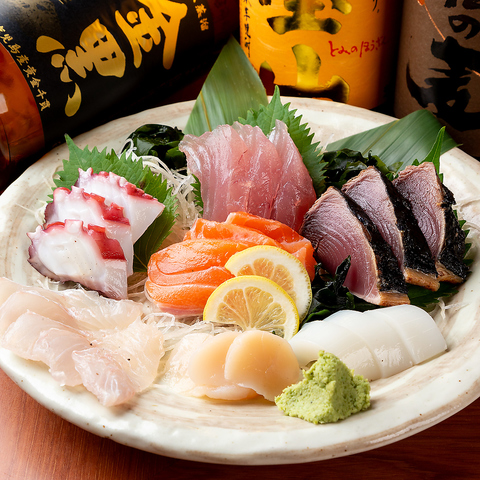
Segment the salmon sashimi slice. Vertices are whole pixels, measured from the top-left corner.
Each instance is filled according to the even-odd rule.
[[[282,245],[266,234],[257,229],[254,229],[231,223],[211,221],[199,217],[195,222],[189,231],[184,235],[184,240],[199,239],[220,239],[236,241],[248,241],[256,245],[270,245],[282,248]]]
[[[224,267],[227,261],[233,254],[255,245],[254,243],[212,239],[193,239],[170,245],[152,255],[148,267],[148,278],[145,285],[146,295],[165,312],[181,316],[191,316],[201,314],[208,298],[215,288],[233,276]]]
[[[173,244],[153,254],[149,260],[148,271],[149,278],[153,279],[157,270],[164,274],[175,274],[188,272],[199,271],[214,266],[224,266],[227,261],[233,254],[255,245],[250,242],[241,242],[212,239],[193,239]]]
[[[270,219],[266,219],[246,212],[234,212],[229,214],[225,223],[237,225],[256,230],[268,236],[279,244],[285,250],[297,257],[303,263],[309,274],[311,280],[314,278],[316,261],[314,255],[314,250],[310,241],[288,226],[278,221]]]

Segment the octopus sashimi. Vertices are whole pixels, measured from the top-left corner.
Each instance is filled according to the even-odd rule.
[[[64,282],[73,281],[100,292],[109,297],[117,299],[125,299],[127,295],[127,263],[119,241],[107,236],[104,227],[83,224],[82,220],[67,220],[48,225],[44,230],[40,225],[33,233],[27,234],[32,243],[29,248],[29,263],[43,275],[56,281]]]
[[[106,205],[104,198],[98,195],[86,193],[83,189],[73,186],[71,190],[64,188],[56,188],[53,193],[53,202],[49,203],[45,210],[45,226],[52,223],[63,222],[68,219],[75,220],[82,220],[85,225],[96,225],[105,228],[106,235],[110,238],[118,240],[127,261],[127,275],[133,274],[133,242],[131,228],[128,218],[123,215],[123,208],[113,203]]]
[[[133,244],[135,243],[145,231],[148,227],[164,210],[164,205],[156,199],[131,183],[129,183],[126,179],[111,172],[102,172],[95,174],[91,168],[86,171],[79,169],[79,177],[75,185],[77,187],[82,188],[85,192],[98,195],[104,198],[107,203],[114,203],[124,209],[124,215],[129,220],[131,227]]]
[[[300,153],[289,134],[287,127],[283,121],[276,120],[275,127],[268,137],[276,149],[282,161],[282,174],[280,180],[280,187],[275,198],[272,211],[271,218],[290,226],[296,231],[300,231],[304,216],[316,199],[316,193],[314,189],[312,179],[304,163]]]

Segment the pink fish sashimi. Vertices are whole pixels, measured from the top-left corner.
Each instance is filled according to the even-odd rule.
[[[200,180],[204,205],[203,218],[223,222],[232,211],[246,211],[266,218],[270,217],[274,198],[277,192],[281,166],[281,162],[275,148],[258,127],[245,126],[235,122],[233,127],[226,125],[219,126],[213,132],[207,132],[201,136],[186,135],[179,145],[179,149],[186,154],[188,169]]]
[[[312,180],[299,151],[289,134],[286,124],[280,120],[276,120],[275,129],[270,133],[269,138],[275,147],[282,161],[283,166],[280,181],[280,187],[275,198],[271,218],[289,226],[295,230],[299,231],[306,213],[316,200],[316,194],[314,189]]]
[[[111,172],[101,172],[95,175],[90,167],[87,171],[79,170],[79,177],[75,186],[83,189],[85,192],[98,195],[104,198],[107,203],[115,203],[124,209],[124,214],[129,220],[131,227],[133,244],[135,243],[145,231],[152,222],[163,212],[164,205],[152,196],[147,194],[124,178],[117,175]]]
[[[122,249],[118,241],[107,237],[104,228],[90,225],[86,228],[81,220],[68,220],[52,224],[43,229],[39,226],[34,233],[27,234],[32,243],[29,248],[29,263],[43,275],[54,280],[63,282],[70,281],[78,282],[86,287],[100,292],[109,297],[117,299],[123,299],[127,297],[127,271],[126,260]]]
[[[186,135],[179,145],[180,150],[186,154],[188,168],[200,180],[205,219],[223,222],[231,212],[242,211],[268,219],[276,219],[297,230],[300,228],[305,213],[315,200],[315,193],[312,182],[297,148],[292,140],[284,123],[277,120],[276,127],[268,139],[259,127],[254,127],[236,122],[233,126],[223,125],[198,137]]]
[[[63,385],[83,385],[98,397],[103,405],[115,405],[128,400],[136,393],[148,387],[156,377],[160,359],[164,354],[162,334],[154,322],[144,323],[141,318],[143,311],[142,307],[129,300],[114,301],[82,290],[55,292],[33,287],[22,286],[0,277],[0,287],[5,286],[11,293],[0,306],[0,345],[27,359],[41,361],[47,365],[52,376]],[[97,314],[99,318],[95,322],[92,317]],[[42,308],[49,316],[41,314]]]
[[[53,193],[53,202],[49,203],[45,210],[45,226],[52,223],[63,222],[68,219],[75,220],[82,220],[85,225],[96,225],[105,228],[106,235],[110,238],[118,240],[126,258],[127,262],[127,276],[133,274],[133,242],[130,223],[128,219],[123,213],[123,208],[111,202],[109,206],[105,202],[105,198],[95,194],[89,194],[80,188],[73,186],[71,190],[64,188],[56,188]]]

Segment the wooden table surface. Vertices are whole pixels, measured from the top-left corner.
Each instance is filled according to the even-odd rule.
[[[0,480],[108,480],[213,479],[250,479],[261,478],[266,480],[281,479],[341,479],[348,478],[429,480],[449,479],[480,479],[480,399],[460,412],[439,424],[404,440],[370,451],[350,456],[306,464],[269,466],[234,466],[198,463],[164,457],[134,449],[94,435],[66,421],[49,411],[20,389],[4,372],[0,370]]]

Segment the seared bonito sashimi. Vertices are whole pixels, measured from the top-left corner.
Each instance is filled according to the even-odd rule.
[[[315,203],[307,213],[300,233],[311,242],[314,249],[316,258],[328,272],[334,274],[337,268],[347,257],[351,256],[351,265],[344,283],[351,293],[369,302],[377,305],[386,306],[409,303],[406,284],[396,258],[391,248],[385,241],[374,224],[361,208],[352,200],[335,187],[329,187],[326,191]]]
[[[376,226],[385,240],[392,248],[407,283],[422,286],[431,290],[436,291],[439,287],[435,263],[426,240],[411,209],[410,204],[395,188],[390,180],[375,167],[370,166],[348,181],[342,188],[342,192],[355,201],[365,212]]]
[[[314,202],[316,197],[312,181],[297,149],[290,137],[284,124],[278,121],[269,139],[265,136],[260,128],[234,122],[233,126],[221,125],[211,132],[207,132],[199,137],[187,134],[180,143],[178,148],[186,154],[188,169],[200,180],[203,205],[203,215],[205,219],[224,222],[230,212],[243,211],[268,219],[278,220],[296,230],[300,227],[305,213]]]
[[[455,201],[453,193],[443,185],[438,175],[434,164],[430,162],[425,162],[417,166],[409,166],[404,169],[393,182],[397,190],[411,202],[412,210],[425,237],[435,260],[439,280],[454,283],[461,283],[465,280],[468,269],[463,260],[465,249],[465,234],[461,228],[452,208]]]
[[[27,234],[32,243],[29,248],[29,263],[43,275],[53,280],[61,282],[73,281],[100,292],[108,297],[124,300],[127,296],[127,262],[120,244],[117,240],[108,237],[104,227],[83,224],[82,220],[67,220],[63,222],[52,223],[45,228],[38,226],[35,232]]]

